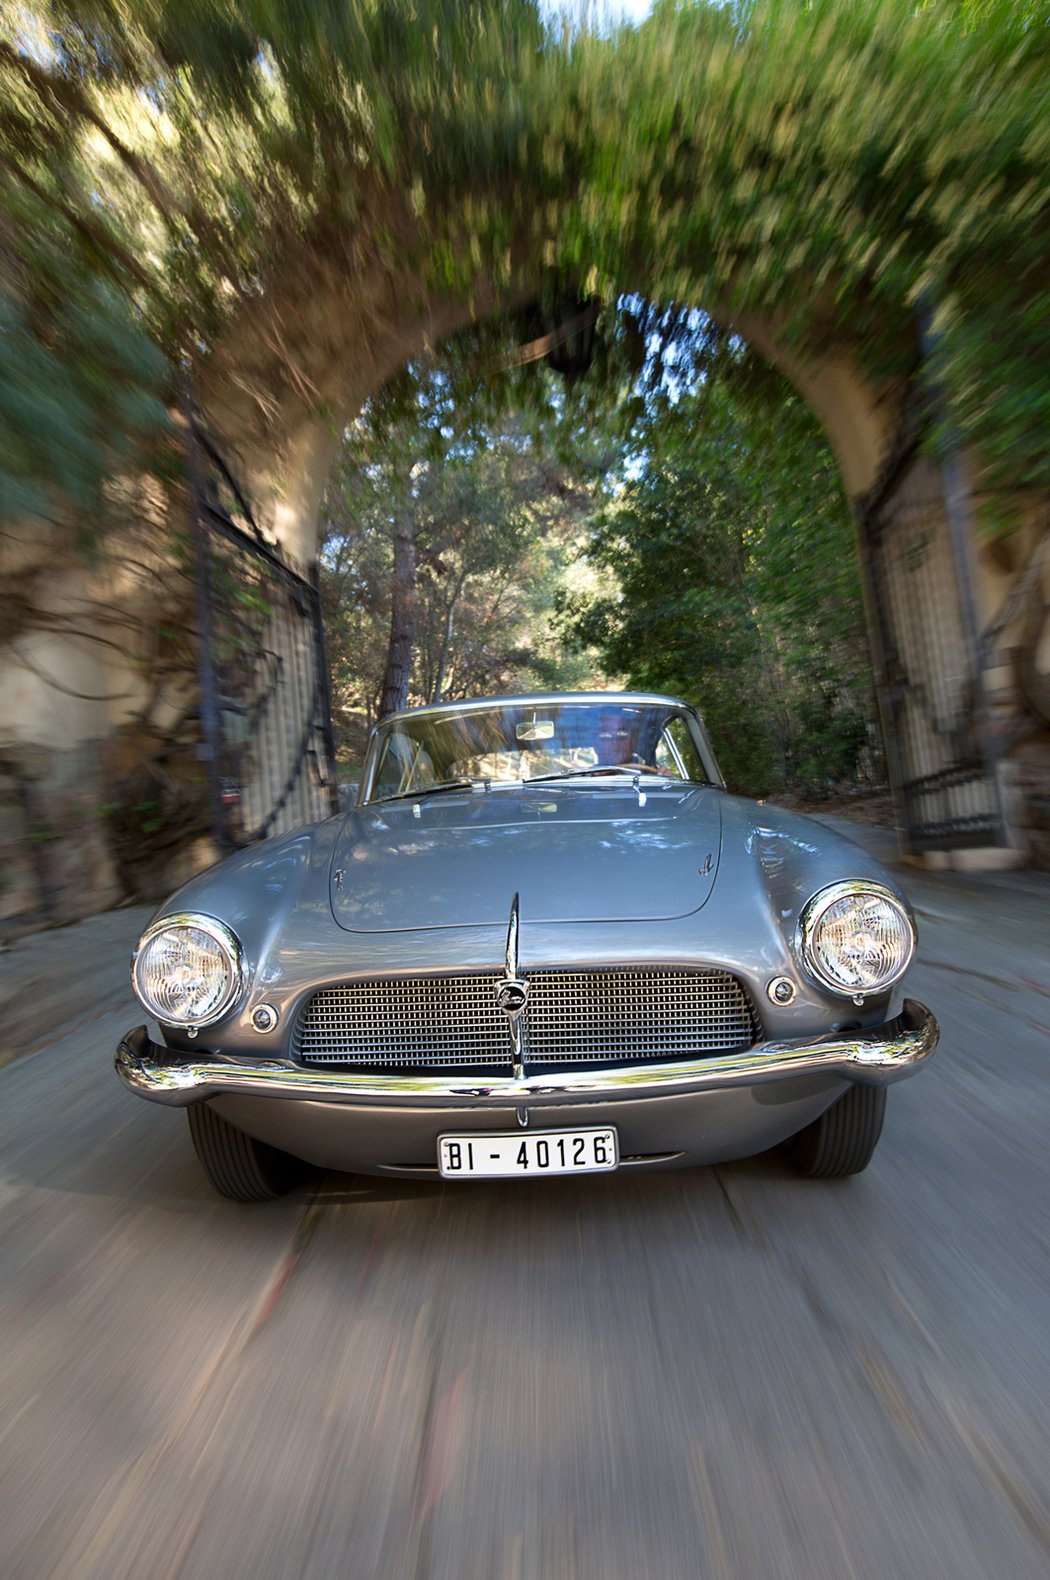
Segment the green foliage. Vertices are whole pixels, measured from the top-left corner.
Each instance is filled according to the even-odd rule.
[[[1040,434],[1050,413],[1046,373],[1050,314],[1046,309],[1047,186],[1050,121],[1050,38],[1029,7],[820,0],[815,4],[756,3],[741,9],[690,5],[662,8],[649,24],[611,46],[585,41],[577,137],[587,142],[571,223],[579,255],[606,259],[606,274],[621,282],[642,265],[650,297],[697,302],[724,313],[773,312],[802,344],[837,338],[853,345],[874,372],[902,370],[914,360],[913,308],[923,292],[936,306],[943,377],[965,434],[979,445],[1002,483],[1050,477]],[[1027,338],[1015,332],[1017,306],[1039,300]],[[1005,386],[1025,393],[1011,408],[997,398]]]
[[[754,795],[791,788],[811,794],[863,772],[873,736],[872,699],[857,564],[849,516],[832,458],[812,418],[779,378],[759,369],[738,346],[739,380],[707,378],[682,396],[653,399],[637,436],[639,446],[593,523],[587,555],[613,575],[618,590],[611,596],[563,598],[561,616],[566,636],[595,645],[609,669],[636,686],[675,693],[700,704],[731,787]]]
[[[546,27],[532,0],[320,0],[278,7],[265,0],[43,0],[6,10],[0,46],[0,239],[5,383],[0,498],[9,515],[67,506],[85,522],[96,512],[104,478],[149,451],[176,369],[193,362],[206,374],[220,352],[256,409],[272,413],[325,401],[279,359],[238,358],[247,323],[295,343],[303,324],[277,325],[266,317],[308,257],[351,280],[375,265],[415,280],[421,314],[436,293],[520,300],[547,274],[615,299],[624,289],[725,316],[764,313],[803,349],[842,342],[878,376],[914,365],[916,303],[930,302],[938,335],[938,369],[964,435],[985,459],[988,479],[1006,490],[1050,484],[1050,285],[1047,273],[1050,147],[1050,41],[1043,8],[1013,0],[750,0],[742,4],[660,3],[642,27],[605,33]]]
[[[415,701],[460,697],[486,691],[578,683],[591,673],[587,658],[566,653],[549,631],[553,605],[572,558],[583,512],[589,507],[587,446],[581,446],[572,472],[557,457],[568,445],[563,429],[573,421],[552,397],[543,423],[534,402],[526,424],[506,405],[496,408],[452,347],[437,367],[411,367],[384,388],[346,434],[324,498],[322,573],[337,716],[360,711],[373,721],[383,681],[390,616],[395,532],[407,526],[415,546],[414,649],[411,695]]]
[[[143,456],[143,444],[153,444],[168,420],[159,393],[163,361],[133,318],[128,300],[99,280],[91,280],[77,297],[63,300],[51,318],[47,342],[34,332],[30,314],[16,302],[0,299],[0,515],[50,515],[63,501],[85,521],[101,512],[104,480]]]
[[[566,394],[536,369],[526,412],[516,410],[517,378],[512,369],[499,402],[472,377],[477,336],[440,347],[436,367],[411,367],[386,387],[347,434],[326,498],[324,571],[338,708],[373,718],[386,660],[394,533],[408,523],[417,551],[413,699],[594,683],[596,675],[687,696],[702,705],[733,787],[754,793],[791,789],[811,795],[878,770],[871,682],[851,522],[835,464],[815,421],[779,375],[701,314],[630,300],[605,319],[600,377]],[[501,348],[489,338],[487,356],[497,362]]]

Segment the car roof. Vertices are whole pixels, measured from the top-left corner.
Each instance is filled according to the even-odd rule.
[[[687,708],[694,712],[692,705],[678,698],[663,694],[639,691],[561,691],[472,697],[457,701],[426,704],[387,715],[380,723],[385,725],[395,720],[431,715],[453,714],[493,707],[557,705],[567,703],[588,703],[615,707],[623,705],[665,705]]]

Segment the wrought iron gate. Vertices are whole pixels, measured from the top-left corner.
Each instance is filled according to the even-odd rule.
[[[922,449],[930,423],[928,404],[917,385],[906,403],[900,436],[876,484],[859,505],[861,545],[876,629],[876,654],[888,765],[909,848],[914,851],[1009,844],[990,725],[967,554],[943,465]]]
[[[188,416],[196,555],[200,711],[215,838],[226,852],[328,816],[338,810],[328,671],[324,645],[321,600],[316,571],[305,577],[265,538],[236,479],[193,415]]]

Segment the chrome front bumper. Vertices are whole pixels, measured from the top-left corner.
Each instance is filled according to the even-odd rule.
[[[767,1042],[749,1051],[679,1062],[474,1080],[449,1074],[424,1076],[357,1074],[339,1070],[311,1069],[283,1060],[233,1058],[212,1053],[199,1056],[180,1054],[151,1042],[144,1026],[129,1033],[118,1046],[115,1063],[118,1075],[129,1089],[154,1102],[179,1107],[206,1099],[233,1096],[289,1098],[331,1104],[413,1108],[515,1105],[533,1099],[579,1104],[732,1090],[801,1077],[819,1076],[872,1085],[884,1085],[909,1075],[933,1053],[940,1033],[933,1015],[919,1002],[907,999],[899,1017],[879,1027],[797,1041]]]

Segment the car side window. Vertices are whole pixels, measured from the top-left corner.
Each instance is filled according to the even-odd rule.
[[[660,734],[654,753],[654,764],[658,772],[666,777],[675,778],[681,778],[681,771],[672,750],[666,728]]]
[[[420,744],[405,733],[390,730],[382,748],[372,787],[372,795],[395,794],[414,789],[424,789],[433,784],[435,777],[432,761]]]
[[[658,771],[666,776],[701,783],[706,782],[708,778],[691,734],[684,718],[679,715],[669,719],[661,732],[654,755],[655,764]]]

